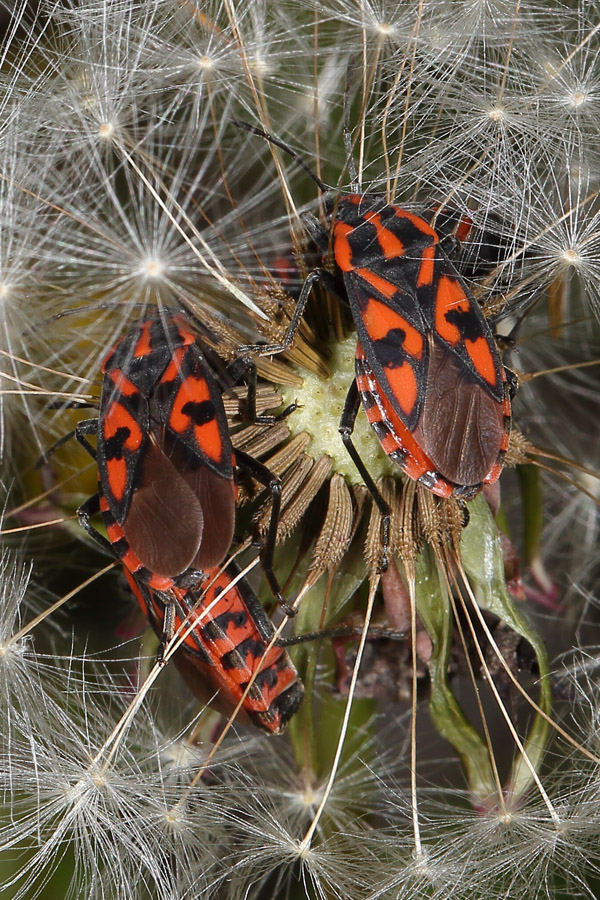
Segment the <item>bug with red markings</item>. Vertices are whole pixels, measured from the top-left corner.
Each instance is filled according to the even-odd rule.
[[[284,149],[307,171],[324,194],[328,228],[311,216],[303,216],[305,230],[326,261],[331,251],[334,273],[318,267],[306,277],[285,339],[279,344],[256,346],[262,354],[278,352],[290,348],[313,286],[319,282],[348,301],[358,335],[355,363],[356,377],[348,393],[340,425],[341,438],[383,515],[384,568],[390,512],[353,444],[351,435],[361,402],[385,452],[412,478],[440,497],[467,500],[498,479],[508,445],[511,419],[511,381],[505,370],[490,326],[445,249],[443,236],[423,217],[389,202],[385,196],[357,191],[332,197],[327,187],[295,152],[279,140],[246,123],[236,124]]]
[[[236,493],[234,474],[238,461],[249,468],[253,476],[275,490],[270,532],[277,527],[279,482],[265,466],[232,447],[220,390],[184,316],[159,313],[135,324],[105,358],[102,369],[104,375],[98,418],[79,423],[74,436],[98,460],[98,492],[78,509],[79,521],[91,536],[123,564],[125,576],[161,641],[160,661],[167,641],[191,619],[194,624],[174,658],[192,692],[204,699],[217,690],[224,708],[241,702],[253,723],[273,733],[281,731],[302,700],[303,688],[287,653],[280,647],[267,647],[275,632],[252,590],[231,562],[222,573],[219,568],[233,540]],[[104,538],[91,524],[91,516],[101,512],[108,537]],[[255,398],[249,387],[250,413],[255,413]],[[86,440],[89,434],[97,434],[96,450]]]
[[[298,298],[302,283],[301,277],[299,273],[296,261],[292,253],[288,252],[282,254],[275,259],[271,267],[271,272],[276,279],[284,288],[287,293],[295,299]]]
[[[296,256],[289,247],[274,259],[270,269],[271,274],[284,289],[287,294],[296,300],[299,298],[304,279],[299,270]],[[305,252],[302,260],[305,271],[309,271],[315,267],[318,263],[318,254],[315,253]]]
[[[236,563],[230,563],[224,570],[210,569],[204,573],[204,582],[188,588],[173,587],[167,600],[164,593],[136,580],[125,567],[125,574],[132,590],[157,635],[162,639],[165,629],[165,616],[173,611],[173,629],[175,634],[186,634],[173,656],[174,662],[191,692],[203,702],[209,702],[225,714],[242,702],[243,715],[259,728],[274,734],[280,733],[303,701],[304,689],[288,654],[282,647],[272,643],[275,633],[272,623],[246,580],[240,577]]]
[[[498,480],[508,442],[511,412],[507,379],[493,336],[477,302],[473,299],[443,249],[438,233],[421,217],[388,203],[384,198],[353,194],[340,197],[333,226],[333,251],[355,321],[359,340],[356,353],[356,389],[365,407],[367,415],[385,450],[409,475],[439,496],[470,499],[486,484]]]
[[[226,713],[242,702],[243,713],[255,725],[274,734],[281,732],[302,701],[304,688],[286,651],[278,644],[270,645],[275,633],[271,622],[246,579],[242,578],[235,563],[231,562],[223,569],[212,567],[203,571],[188,569],[184,577],[172,578],[147,570],[130,546],[122,528],[115,519],[99,482],[98,503],[107,531],[108,541],[91,526],[85,507],[79,509],[80,520],[88,532],[122,563],[126,579],[141,608],[160,640],[158,662],[162,661],[167,643],[176,635],[185,632],[185,637],[172,658],[191,692],[199,699]]]
[[[270,490],[273,500],[271,521],[263,558],[265,573],[276,596],[281,594],[271,566],[280,500],[280,481],[263,464],[232,447],[221,392],[209,365],[198,345],[185,317],[159,312],[133,326],[102,363],[103,383],[98,418],[80,422],[74,432],[78,440],[98,461],[99,492],[79,509],[80,522],[97,541],[100,537],[89,521],[92,515],[102,511],[113,551],[137,577],[158,591],[197,581],[199,574],[222,563],[233,540],[236,502],[235,467],[239,463]],[[89,444],[86,435],[97,434],[97,450]],[[236,372],[240,372],[239,360],[235,362]]]
[[[462,277],[473,278],[487,274],[494,269],[510,255],[515,252],[514,241],[505,235],[503,223],[499,216],[488,212],[485,225],[478,225],[468,212],[439,204],[432,204],[423,214],[423,218],[434,228],[444,243],[445,250],[456,264]],[[271,273],[292,299],[298,300],[304,280],[299,270],[295,254],[289,248],[274,259],[270,269]],[[319,264],[316,253],[304,254],[303,261],[309,272]],[[527,256],[526,250],[521,249],[517,255]]]
[[[172,658],[191,692],[203,702],[209,702],[223,713],[230,711],[241,701],[244,714],[255,725],[272,733],[280,733],[302,702],[304,688],[287,653],[279,644],[268,647],[274,635],[274,628],[256,596],[233,561],[222,570],[217,567],[201,571],[188,570],[186,578],[172,579],[146,570],[129,545],[122,529],[114,518],[99,484],[99,507],[102,512],[109,540],[96,533],[94,537],[122,562],[126,579],[141,608],[160,640],[158,660],[162,661],[166,644],[175,635],[185,633],[185,637]]]

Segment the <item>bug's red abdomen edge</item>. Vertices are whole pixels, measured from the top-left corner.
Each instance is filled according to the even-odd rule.
[[[334,258],[350,304],[359,337],[356,355],[356,382],[368,419],[385,451],[410,476],[439,496],[468,499],[500,475],[508,440],[511,413],[505,374],[493,335],[479,307],[441,247],[438,234],[425,219],[372,195],[343,195],[338,202],[332,226]]]
[[[224,572],[213,570],[205,573],[204,584],[184,590],[176,587],[169,596],[139,582],[126,570],[125,574],[131,588],[157,635],[162,638],[167,601],[175,604],[175,634],[187,632],[173,659],[189,689],[201,702],[209,702],[226,714],[237,705],[251,682],[250,688],[243,702],[242,711],[255,725],[273,734],[280,733],[301,704],[304,694],[304,688],[286,651],[278,646],[267,647],[275,632],[258,599],[244,579],[238,580],[239,569],[231,562]]]

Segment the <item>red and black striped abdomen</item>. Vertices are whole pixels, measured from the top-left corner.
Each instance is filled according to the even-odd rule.
[[[360,344],[357,345],[355,365],[357,385],[368,420],[375,432],[384,450],[404,471],[409,477],[419,482],[438,496],[471,499],[486,484],[495,482],[501,474],[505,453],[508,446],[511,420],[510,404],[507,389],[505,402],[502,407],[503,427],[501,441],[494,456],[485,469],[481,469],[475,473],[475,481],[465,484],[464,480],[452,481],[445,477],[427,455],[418,439],[419,427],[412,431],[406,427],[387,399],[365,357]],[[461,474],[466,474],[476,452],[472,444],[464,441],[464,451],[467,455]],[[455,454],[455,448],[447,444],[452,466],[457,456],[461,461],[465,455]],[[480,453],[476,458],[481,461]]]
[[[175,588],[166,595],[137,583],[126,570],[129,584],[157,634],[162,638],[165,613],[165,601],[173,602],[175,607],[175,633],[187,635],[173,657],[175,663],[190,690],[204,702],[213,700],[224,713],[237,706],[249,685],[249,689],[243,701],[242,710],[255,725],[272,733],[279,733],[300,705],[305,690],[287,653],[282,647],[268,645],[274,634],[272,623],[245,579],[238,579],[239,569],[231,562],[224,572],[212,571],[206,573],[205,586],[184,590]]]

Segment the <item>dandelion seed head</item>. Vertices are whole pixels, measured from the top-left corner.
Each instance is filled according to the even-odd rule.
[[[301,804],[307,807],[312,807],[318,803],[320,799],[317,792],[309,785],[301,794]]]
[[[339,423],[348,389],[354,378],[354,363],[356,347],[356,337],[352,336],[346,340],[338,343],[332,350],[333,354],[329,363],[330,377],[326,379],[319,375],[303,372],[304,381],[301,405],[290,424],[299,431],[305,431],[312,436],[311,450],[316,458],[324,454],[334,460],[334,468],[353,483],[360,483],[360,477],[340,439]],[[370,472],[377,479],[380,475],[398,473],[373,437],[371,428],[365,416],[359,415],[356,420],[353,436],[353,442],[362,458],[369,459]],[[296,396],[293,388],[282,391],[285,404],[294,402]]]
[[[161,760],[162,764],[167,771],[192,771],[199,762],[199,757],[197,749],[184,739],[180,739],[170,743],[161,754]]]
[[[113,123],[107,121],[102,123],[98,127],[98,135],[103,139],[108,140],[112,138],[115,132],[115,127]]]
[[[381,36],[387,37],[393,34],[394,30],[393,26],[387,22],[383,21],[375,24],[375,29]]]
[[[90,772],[90,777],[91,781],[96,787],[101,789],[107,787],[107,780],[106,775],[102,772],[95,769]]]
[[[141,274],[149,280],[157,280],[161,278],[165,270],[165,267],[163,263],[160,259],[150,257],[145,260],[141,269]]]
[[[587,102],[588,98],[587,93],[582,90],[576,90],[570,95],[569,100],[570,105],[576,108],[581,106]]]
[[[197,65],[200,70],[209,70],[214,68],[215,64],[215,60],[210,56],[206,54],[202,54],[198,59]]]
[[[176,803],[167,810],[165,812],[164,818],[167,825],[171,827],[181,825],[184,821],[187,822],[187,818],[184,814],[180,803]]]
[[[424,876],[430,876],[430,855],[427,850],[428,849],[422,847],[418,850],[415,850],[413,854],[412,866],[413,870],[417,875]]]
[[[295,790],[289,790],[285,792],[285,797],[289,807],[290,811],[302,821],[309,821],[322,798],[323,788],[314,786],[309,783]]]
[[[0,661],[9,668],[12,661],[20,659],[24,656],[29,646],[29,641],[25,639],[17,641],[12,640],[0,642]]]
[[[303,861],[309,863],[313,861],[313,849],[310,843],[306,844],[303,842],[295,842],[295,846],[297,853],[298,859]]]
[[[560,260],[565,266],[579,268],[583,263],[583,258],[582,256],[575,247],[570,247],[562,251],[560,255]]]
[[[488,114],[489,119],[494,122],[498,123],[503,121],[506,119],[507,115],[506,109],[500,106],[496,106],[489,109]]]

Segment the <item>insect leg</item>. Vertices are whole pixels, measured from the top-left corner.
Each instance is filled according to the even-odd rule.
[[[280,586],[273,569],[273,561],[281,504],[281,482],[278,476],[273,473],[264,464],[240,450],[235,448],[236,463],[246,469],[250,475],[266,487],[270,492],[272,499],[272,508],[268,531],[262,552],[262,567],[271,590],[281,607],[288,616],[295,616],[295,611],[290,606],[282,595]]]
[[[119,559],[111,542],[100,533],[91,523],[91,518],[100,513],[100,498],[98,492],[86,500],[77,510],[77,515],[79,523],[89,536],[103,549],[113,557]]]
[[[165,662],[164,656],[166,648],[174,636],[175,624],[175,606],[174,602],[168,602],[164,601],[164,610],[163,629],[158,648],[156,660],[159,665],[163,665]]]
[[[98,419],[91,419],[78,422],[73,435],[80,444],[94,460],[97,456],[96,451],[87,440],[85,435],[95,435],[98,433],[99,421]]]
[[[289,647],[326,638],[357,637],[362,635],[364,628],[358,625],[350,626],[341,624],[332,627],[284,638],[278,638],[275,645],[279,647]],[[370,626],[367,631],[367,639],[377,639],[404,640],[407,636],[406,632],[398,631],[381,626]]]
[[[390,528],[390,510],[389,506],[380,493],[352,441],[352,435],[357,414],[360,407],[360,395],[354,379],[347,395],[340,421],[339,430],[345,447],[378,508],[382,516],[382,550],[381,573],[386,572],[388,563],[389,538]]]
[[[511,401],[515,398],[519,388],[519,384],[518,377],[512,370],[505,366],[504,369],[506,377],[506,381],[508,390],[508,394]]]
[[[39,458],[36,462],[34,468],[38,469],[45,465],[54,452],[74,437],[76,433],[75,430],[72,430],[64,435],[52,444]]]
[[[257,374],[255,362],[249,356],[243,356],[233,361],[227,368],[226,372],[234,384],[246,376],[247,380],[247,395],[245,403],[245,410],[241,410],[244,419],[252,424],[259,424],[272,425],[284,419],[294,411],[298,406],[297,402],[292,403],[282,412],[276,415],[258,415],[256,409],[256,394]]]
[[[98,419],[91,419],[79,422],[75,428],[62,436],[49,447],[40,457],[35,464],[34,468],[38,469],[47,463],[50,457],[63,445],[75,437],[93,459],[96,459],[96,451],[83,435],[90,434],[97,434],[98,426]]]
[[[324,282],[328,285],[333,279],[330,273],[324,269],[318,268],[308,274],[303,285],[291,320],[283,339],[280,343],[268,344],[247,345],[239,348],[239,352],[256,352],[262,355],[270,355],[286,351],[292,347],[301,320],[313,286],[316,282]]]

